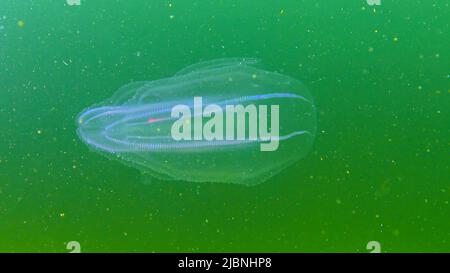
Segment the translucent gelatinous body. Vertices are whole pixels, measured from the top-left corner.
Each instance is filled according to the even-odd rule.
[[[135,82],[120,88],[112,98],[84,110],[77,118],[78,134],[82,140],[96,151],[119,160],[161,179],[182,180],[197,182],[220,182],[253,185],[264,181],[306,155],[313,143],[316,127],[315,107],[308,91],[300,82],[288,76],[254,67],[257,61],[253,59],[234,58],[214,60],[190,66],[182,70],[172,77],[153,81]],[[216,110],[223,110],[223,124],[225,129],[228,118],[235,118],[234,127],[241,125],[245,127],[245,138],[229,138],[225,136],[214,139],[203,138],[202,131],[216,114],[201,112],[200,123],[195,120],[194,99],[201,97],[203,112],[210,105],[214,105]],[[231,105],[253,106],[260,121],[263,115],[267,115],[267,130],[273,125],[274,112],[262,111],[264,104],[269,109],[278,109],[279,133],[271,140],[278,143],[271,151],[263,151],[261,144],[269,142],[266,138],[250,138],[252,127],[257,134],[264,124],[256,123],[249,118],[249,111],[243,120],[239,121],[239,114],[225,116],[226,107]],[[178,121],[187,128],[192,128],[192,139],[177,139],[173,137],[174,124]],[[178,105],[184,105],[192,114],[192,119],[180,119],[172,114],[173,110]],[[193,132],[200,129],[200,138],[195,137]]]

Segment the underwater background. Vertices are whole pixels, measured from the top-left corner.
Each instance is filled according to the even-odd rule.
[[[149,0],[81,0],[79,5],[68,5],[65,0],[30,1],[0,0],[0,252],[68,252],[66,246],[69,241],[79,241],[82,252],[370,252],[365,247],[370,240],[380,242],[382,252],[450,252],[449,93],[450,65],[449,2],[442,0],[382,0],[380,6],[369,6],[366,0],[215,0],[167,1]],[[184,67],[202,61],[226,57],[254,57],[260,59],[267,70],[280,72],[302,81],[312,93],[317,110],[317,134],[313,148],[306,157],[260,185],[249,187],[230,184],[175,182],[155,180],[144,184],[139,171],[93,152],[77,137],[75,117],[84,109],[111,96],[117,89],[129,82],[169,77]]]

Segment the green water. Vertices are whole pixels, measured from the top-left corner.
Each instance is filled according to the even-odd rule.
[[[169,1],[81,0],[81,6],[67,6],[64,0],[30,1],[1,0],[0,9],[0,252],[66,252],[67,241],[79,241],[83,252],[367,252],[366,245],[369,241],[379,241],[383,252],[450,252],[449,93],[449,3],[443,0],[382,0],[381,6],[371,7],[363,0],[275,0]],[[90,151],[77,137],[75,118],[83,109],[108,97],[121,86],[134,80],[152,80],[170,76],[185,66],[204,60],[235,56],[260,58],[266,67],[301,80],[311,90],[318,112],[318,133],[312,151],[299,162],[257,187],[244,187],[238,185],[155,181],[143,185],[138,171]]]

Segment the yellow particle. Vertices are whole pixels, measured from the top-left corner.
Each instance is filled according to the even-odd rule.
[[[81,117],[79,120],[79,124],[83,124],[84,121]]]
[[[378,29],[375,29],[374,32],[377,33],[378,33]]]
[[[63,212],[59,214],[61,216],[59,217],[64,217],[65,216],[65,212],[64,214]]]
[[[170,19],[174,19],[176,17],[174,15],[170,15],[169,17]]]
[[[257,75],[255,74],[253,74],[252,77],[254,79],[256,79]]]
[[[173,6],[172,3],[169,3],[168,6],[170,8]]]
[[[37,134],[40,134],[38,135],[42,134],[42,130],[37,130]]]
[[[394,42],[398,42],[398,37],[394,37],[393,40]]]
[[[280,15],[283,15],[284,13],[284,9],[280,10]]]
[[[22,28],[23,27],[25,26],[25,22],[23,20],[19,20],[17,23],[18,27]]]
[[[368,50],[369,53],[371,53],[375,50],[374,49],[373,47],[369,47]]]

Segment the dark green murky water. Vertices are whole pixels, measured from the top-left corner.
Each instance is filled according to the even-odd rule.
[[[380,6],[370,6],[363,0],[203,1],[81,0],[81,6],[68,6],[64,0],[32,1],[1,0],[0,9],[0,252],[67,252],[66,245],[69,241],[79,241],[83,252],[345,252],[367,252],[366,243],[377,240],[384,252],[450,252],[449,95],[449,2],[442,0],[383,0]],[[170,76],[187,65],[205,60],[236,56],[260,58],[266,67],[301,80],[311,90],[318,112],[318,131],[312,152],[295,165],[255,187],[221,184],[155,181],[144,185],[138,171],[91,152],[76,135],[75,117],[81,110],[110,96],[120,87],[132,81],[157,79]]]

